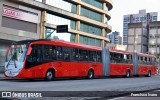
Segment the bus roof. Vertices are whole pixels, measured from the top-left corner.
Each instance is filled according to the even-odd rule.
[[[25,40],[15,42],[19,44],[20,43],[24,43],[39,44],[43,44],[41,43],[45,44],[49,44],[54,45],[52,44],[59,46],[63,46],[76,48],[80,48],[84,49],[82,48],[92,50],[97,50],[101,51],[103,49],[100,47],[93,46],[82,44],[73,43],[59,40],[47,39],[38,39],[36,40]],[[133,52],[126,51],[120,50],[110,49],[110,52],[113,52],[127,54],[132,54]],[[156,58],[154,55],[152,55],[141,53],[136,53],[140,56],[142,56]]]
[[[122,50],[110,49],[110,52],[113,52],[126,54],[132,54],[132,52]]]
[[[110,52],[113,52],[126,54],[132,54],[133,52],[126,51],[120,50],[110,49]],[[156,58],[156,56],[148,54],[141,53],[137,53],[139,57],[140,56],[149,57]]]
[[[140,53],[136,53],[139,55],[137,56],[149,57],[156,58],[156,56],[148,54]]]
[[[83,48],[81,49],[85,48],[83,49],[96,50],[100,51],[103,49],[100,47],[93,46],[82,44],[80,44],[68,42],[59,40],[44,39],[40,39],[36,40],[31,40],[17,41],[20,42],[24,43],[39,44],[47,44],[54,45],[52,44],[59,46],[71,47],[76,48]]]

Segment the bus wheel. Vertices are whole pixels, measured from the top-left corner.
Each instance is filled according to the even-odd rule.
[[[94,74],[93,70],[89,70],[87,78],[89,79],[93,79],[94,75]]]
[[[45,79],[46,81],[50,81],[53,80],[54,76],[54,74],[52,70],[48,70],[46,73]]]
[[[151,77],[151,71],[148,71],[147,77]]]
[[[129,78],[130,76],[130,71],[128,69],[126,73],[126,78]]]

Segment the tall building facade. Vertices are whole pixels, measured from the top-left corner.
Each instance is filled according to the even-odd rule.
[[[104,47],[107,42],[109,42],[109,39],[105,36],[108,36],[106,34],[110,33],[112,29],[113,28],[109,25],[108,24],[109,19],[110,21],[111,16],[109,12],[112,8],[112,1],[110,0],[0,0],[0,55],[0,66],[4,66],[5,56],[5,52],[7,48],[12,41],[15,41],[27,39],[34,39],[45,38],[49,36],[49,39],[61,40],[66,41],[85,44],[102,47]],[[56,26],[58,25],[68,25],[69,29],[68,33],[56,33]],[[51,37],[48,35],[52,33]]]
[[[127,41],[128,39],[127,44],[127,51],[131,51],[131,52],[135,51],[139,53],[148,53],[148,25],[145,23],[132,23],[128,24],[128,36]]]
[[[156,21],[158,22],[151,22],[149,25],[149,44],[148,45],[149,49],[149,53],[151,54],[158,55],[156,56],[160,57],[160,21]]]
[[[153,22],[149,22],[148,24],[144,23],[132,23],[128,24],[128,40],[127,49],[128,51],[132,51],[136,50],[137,52],[144,53],[152,54],[158,56],[156,57],[160,57],[160,21],[157,21]]]
[[[121,37],[119,32],[115,31],[115,32],[110,33],[112,34],[108,34],[108,37],[110,41],[110,44],[117,44],[121,45],[122,37]]]
[[[146,13],[146,10],[139,10],[139,13],[138,14],[134,14],[124,15],[123,20],[123,45],[127,45],[127,40],[128,42],[127,38],[128,34],[128,24],[131,23],[142,23],[140,22],[147,23],[156,21],[160,20],[158,18],[159,15],[158,14],[160,13],[156,12],[150,12]]]

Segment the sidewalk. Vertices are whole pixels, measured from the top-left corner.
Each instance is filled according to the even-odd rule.
[[[5,78],[4,74],[2,73],[0,73],[0,79]]]

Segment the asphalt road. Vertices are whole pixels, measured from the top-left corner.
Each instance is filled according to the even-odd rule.
[[[59,79],[52,81],[48,81],[40,80],[30,81],[22,79],[0,79],[0,90],[3,91],[137,91],[153,89],[160,88],[160,76],[153,76],[151,77],[140,77],[122,78],[99,78],[90,80],[86,79]]]
[[[160,90],[153,90],[155,91],[142,92],[136,93],[132,93],[129,95],[122,97],[116,97],[108,100],[160,100]]]

